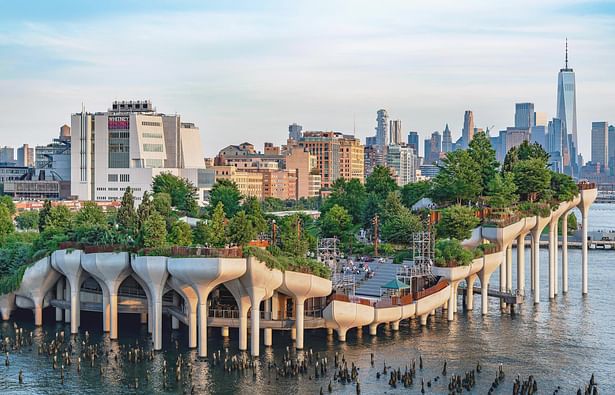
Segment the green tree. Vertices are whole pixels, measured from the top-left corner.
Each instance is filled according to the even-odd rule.
[[[210,192],[209,198],[210,210],[215,210],[219,202],[223,204],[225,214],[227,218],[232,218],[240,209],[240,201],[242,197],[237,186],[233,181],[223,179],[221,180],[217,180]]]
[[[39,212],[39,225],[38,223],[39,232],[43,232],[44,229],[47,222],[47,219],[51,210],[52,206],[51,201],[49,200],[45,200],[43,207]]]
[[[302,226],[305,222],[305,218],[298,214],[293,215],[282,218],[279,223],[279,229],[281,244],[281,250],[287,255],[297,257],[305,257],[309,249],[310,239],[310,235],[306,232]]]
[[[189,224],[185,222],[181,221],[175,221],[171,227],[168,237],[170,243],[177,246],[191,246],[193,238],[192,230]]]
[[[481,187],[482,191],[486,191],[490,182],[493,180],[497,172],[499,164],[496,158],[495,150],[493,149],[489,138],[485,132],[479,132],[474,135],[469,145],[468,152],[471,159],[475,162],[479,169],[481,180]]]
[[[571,177],[565,174],[551,171],[551,175],[550,186],[554,193],[554,197],[560,202],[572,200],[579,192],[578,186]]]
[[[165,247],[167,236],[166,223],[163,217],[159,213],[154,210],[144,221],[142,224],[141,233],[141,238],[143,247],[148,248],[152,248]]]
[[[38,228],[39,216],[39,212],[31,210],[33,211],[25,211],[19,214],[15,219],[17,226],[20,230],[32,230]]]
[[[352,224],[352,218],[346,209],[340,205],[334,204],[324,215],[321,219],[321,231],[324,237],[336,237],[343,241],[347,241]]]
[[[512,172],[516,163],[520,161],[532,159],[537,159],[543,162],[545,167],[547,166],[550,155],[544,150],[540,144],[536,143],[530,144],[526,139],[521,145],[512,148],[507,152],[502,168],[502,172]]]
[[[89,202],[84,202],[83,207],[79,210],[75,216],[74,221],[74,226],[79,227],[96,227],[103,228],[107,227],[107,221],[106,216],[102,209],[94,202],[87,201]]]
[[[65,232],[68,233],[72,227],[73,221],[73,215],[67,207],[63,205],[58,205],[50,209],[49,214],[44,217],[45,222],[42,228],[52,227]]]
[[[260,204],[257,198],[253,197],[247,197],[244,202],[243,209],[248,217],[257,235],[262,233],[267,232],[268,228],[267,222],[265,218]]]
[[[470,202],[475,201],[482,192],[482,185],[481,170],[478,165],[470,156],[466,150],[458,150],[448,153],[439,166],[439,172],[436,177],[432,180],[433,186],[431,193],[433,200],[439,203],[447,204],[454,203]]]
[[[346,209],[351,216],[353,224],[360,224],[363,219],[365,204],[367,199],[367,195],[365,187],[358,179],[352,179],[348,181],[342,178],[339,178],[333,183],[331,195],[326,199],[321,209],[321,215],[323,215],[334,206],[338,205]]]
[[[388,218],[382,225],[380,234],[381,233],[382,240],[390,243],[406,245],[410,245],[412,240],[413,234],[419,230],[421,225],[419,217],[412,214],[408,208],[403,205],[400,213],[395,216]]]
[[[473,229],[479,225],[480,221],[475,214],[475,210],[472,208],[459,205],[453,205],[442,210],[440,221],[437,223],[436,228],[438,238],[445,238],[463,240],[470,238]]]
[[[237,213],[230,221],[229,226],[229,231],[230,239],[231,243],[242,246],[246,245],[257,237],[257,232],[254,227],[251,218],[242,210]]]
[[[391,174],[391,170],[384,166],[376,166],[371,174],[367,177],[365,187],[367,193],[374,193],[383,200],[387,197],[390,192],[396,191],[398,187],[394,179]]]
[[[154,177],[152,184],[152,189],[154,193],[167,193],[171,198],[171,204],[178,210],[190,215],[194,215],[198,212],[197,197],[198,199],[197,189],[190,181],[184,178],[175,176],[170,173],[165,172]]]
[[[122,197],[121,204],[117,212],[117,223],[122,232],[128,236],[134,238],[137,228],[138,220],[135,205],[134,196],[130,187],[127,187]]]
[[[222,202],[218,202],[215,207],[211,218],[207,224],[204,237],[206,243],[214,247],[220,248],[225,246],[228,242],[227,231],[227,221],[224,210],[224,205]]]
[[[516,193],[517,187],[514,181],[513,174],[509,172],[501,174],[496,174],[494,178],[488,183],[487,201],[491,207],[498,208],[503,208],[510,207],[518,201],[519,197]]]
[[[4,205],[7,209],[8,210],[10,215],[13,216],[16,214],[16,208],[15,204],[10,196],[6,195],[0,195],[0,205]]]
[[[153,198],[153,205],[156,211],[160,214],[166,219],[170,218],[172,214],[172,202],[171,195],[165,192],[157,192],[159,193],[154,193]]]
[[[551,177],[551,171],[547,168],[545,163],[542,159],[534,158],[535,159],[520,160],[514,164],[512,171],[517,190],[523,200],[534,201],[549,198]]]
[[[455,239],[449,240],[437,240],[435,247],[435,262],[437,266],[446,267],[450,264],[454,265],[465,266],[470,264],[474,255],[471,251],[464,249],[459,241]]]
[[[10,234],[14,232],[15,230],[12,218],[9,209],[4,205],[0,203],[0,243],[4,243],[5,238]]]
[[[284,202],[280,199],[272,197],[267,197],[261,202],[262,210],[265,212],[269,212],[282,211],[286,209]]]
[[[413,205],[423,198],[428,196],[431,188],[431,181],[417,181],[419,182],[409,183],[405,185],[401,188],[401,196],[402,202],[407,208],[412,209]]]
[[[145,191],[142,198],[141,202],[138,207],[137,212],[137,217],[138,225],[139,231],[143,225],[143,224],[152,213],[156,211],[153,202],[153,196],[147,191]]]
[[[372,224],[373,219],[377,214],[380,218],[383,212],[384,200],[380,198],[377,194],[372,192],[368,194],[366,201],[364,212],[363,223],[363,227],[366,229],[371,229],[373,225]]]

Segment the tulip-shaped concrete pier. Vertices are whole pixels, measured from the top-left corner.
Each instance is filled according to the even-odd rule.
[[[502,261],[506,258],[504,257],[505,251],[499,251],[497,252],[485,255],[482,259],[483,263],[482,267],[478,273],[478,277],[480,281],[481,285],[481,311],[482,315],[488,315],[488,297],[489,281],[491,276],[496,269],[502,265]],[[467,290],[471,292],[471,289]]]
[[[70,288],[71,326],[71,334],[77,334],[80,321],[80,291],[81,285],[84,279],[83,273],[83,269],[81,265],[81,257],[83,253],[81,250],[60,250],[54,252],[51,257],[51,263],[54,269],[63,274],[66,278]]]
[[[597,196],[597,188],[587,189],[581,188],[580,193],[581,197],[581,201],[578,206],[581,212],[582,218],[582,294],[585,295],[588,293],[588,229],[589,223],[588,219],[589,209],[591,205],[595,200]]]
[[[287,270],[284,274],[284,280],[282,285],[279,290],[288,295],[293,297],[295,307],[296,345],[296,349],[303,349],[304,345],[304,308],[306,299],[311,298],[328,296],[331,292],[332,288],[332,284],[330,280],[325,279],[312,275]]]
[[[238,278],[225,283],[224,285],[231,293],[234,297],[238,306],[239,312],[239,350],[246,351],[248,348],[247,344],[248,340],[248,315],[251,305],[250,295],[242,284]]]
[[[358,303],[354,303],[337,300],[333,300],[323,311],[323,316],[325,319],[327,328],[331,328],[336,330],[338,334],[338,339],[341,343],[346,341],[346,334],[349,329],[355,327],[361,327],[369,324],[372,322],[374,315],[374,308],[371,306]]]
[[[551,214],[551,218],[549,224],[549,299],[554,299],[557,292],[557,267],[558,245],[558,226],[559,218],[564,214],[565,214],[569,207],[569,202],[561,202],[558,206]]]
[[[568,277],[568,216],[570,211],[568,211],[563,215],[562,220],[562,291],[565,295],[567,293],[569,288]],[[569,202],[568,210],[570,210],[578,206],[581,201],[581,196],[579,193],[574,199]]]
[[[189,339],[188,344],[189,348],[197,348],[197,320],[198,298],[197,294],[191,286],[184,284],[176,278],[171,276],[168,280],[168,284],[184,298],[184,313],[188,316],[188,320]]]
[[[198,296],[199,301],[198,310],[198,317],[199,323],[198,328],[199,334],[198,355],[203,358],[207,358],[207,300],[210,292],[218,285],[231,280],[241,277],[246,271],[246,260],[238,258],[169,258],[167,264],[169,273],[180,281],[191,286],[195,291]]]
[[[451,268],[433,267],[432,270],[433,274],[447,279],[450,284],[450,294],[448,302],[447,315],[448,321],[453,321],[457,305],[457,294],[459,282],[470,277],[475,278],[476,274],[480,272],[483,269],[484,261],[483,257],[472,260],[470,265]],[[471,300],[471,297],[473,290],[469,280],[467,292]]]
[[[536,224],[534,228],[532,228],[532,246],[531,250],[533,259],[532,260],[533,265],[532,270],[532,274],[534,294],[534,304],[538,304],[540,301],[540,257],[539,259],[540,236],[545,227],[550,223],[551,217],[551,212],[546,217],[536,216]]]
[[[82,267],[95,278],[102,282],[103,286],[107,290],[109,297],[110,338],[114,340],[118,338],[118,291],[122,282],[130,275],[131,271],[128,252],[120,252],[118,253],[104,253],[82,254]]]
[[[522,230],[517,237],[517,290],[523,295],[525,291],[525,239],[527,235],[536,225],[536,216],[524,218],[525,224]]]
[[[35,326],[42,326],[42,310],[48,303],[47,294],[53,287],[61,275],[52,268],[49,257],[44,257],[25,270],[20,287],[15,292],[15,302],[18,307],[25,308],[30,308],[34,310]]]
[[[249,256],[246,263],[246,272],[238,279],[250,297],[251,307],[251,356],[259,356],[260,336],[260,305],[262,301],[272,297],[275,289],[282,285],[283,279],[283,273],[276,269],[270,269],[262,262],[255,257]]]
[[[162,299],[166,282],[168,277],[167,264],[167,257],[159,256],[143,256],[141,257],[133,257],[132,262],[132,269],[143,281],[149,291],[152,317],[153,335],[154,350],[162,350]]]

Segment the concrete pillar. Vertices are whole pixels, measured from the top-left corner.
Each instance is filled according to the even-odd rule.
[[[110,325],[111,327],[110,317],[111,313],[110,308],[110,301],[109,294],[104,285],[101,285],[103,296],[102,309],[103,307],[103,332],[107,333],[110,332]]]
[[[192,310],[189,315],[189,348],[193,349],[197,347],[197,312],[195,308],[193,312]]]
[[[250,306],[249,304],[240,303],[239,322],[239,350],[244,351],[248,349],[247,342],[248,344],[248,328],[247,317]]]
[[[555,266],[557,246],[557,219],[553,219],[549,224],[549,299],[555,299]]]
[[[303,349],[304,345],[304,318],[305,310],[304,312],[305,302],[305,298],[296,298],[295,305],[295,309],[296,315],[295,313],[296,323],[296,349]]]
[[[488,296],[489,282],[491,274],[486,274],[483,269],[479,274],[479,277],[481,285],[481,312],[483,316],[488,314]]]
[[[506,280],[507,266],[506,259],[507,261],[506,255],[502,263],[500,264],[499,269],[499,288],[500,292],[506,292]],[[500,309],[503,310],[506,308],[506,304],[503,299],[500,299]],[[507,247],[505,247],[505,251],[507,252]]]
[[[70,301],[70,283],[67,281],[65,281],[64,296],[64,300],[66,301]],[[65,323],[69,323],[71,322],[71,318],[70,307],[69,309],[65,309],[64,314],[64,319]]]
[[[227,326],[221,328],[221,336],[225,338],[228,338],[229,336],[229,327],[225,327]]]
[[[473,310],[473,301],[474,297],[473,294],[474,284],[477,276],[478,275],[474,274],[466,278],[466,285],[467,283],[465,299],[466,297],[466,308],[469,312]]]
[[[56,299],[59,301],[63,300],[64,296],[64,280],[65,279],[61,278],[57,281],[56,288]],[[61,308],[56,308],[55,311],[56,322],[60,322],[63,321],[63,312]]]
[[[199,334],[198,349],[198,356],[206,358],[207,356],[207,314],[208,316],[207,307],[207,300],[202,300],[201,295],[199,295],[198,316],[198,330]]]
[[[337,330],[338,336],[338,340],[341,342],[345,342],[346,340],[346,334],[348,329],[346,328],[341,328]]]
[[[588,209],[582,210],[582,294],[587,296],[588,290],[588,234]]]
[[[539,251],[539,247],[540,233],[533,232],[533,239],[532,252],[534,264],[533,270],[534,286],[534,303],[537,304],[540,302],[540,272]]]
[[[75,334],[78,333],[79,320],[80,310],[80,285],[78,279],[76,284],[71,284],[71,291],[70,295],[71,305],[71,334]]]
[[[427,325],[427,321],[428,315],[427,313],[420,316],[420,322],[421,326],[425,326]]]
[[[371,323],[369,326],[369,334],[372,336],[376,336],[377,334],[377,330],[378,324],[374,323]]]
[[[39,302],[35,302],[34,313],[35,322],[35,326],[42,326],[43,322],[42,315],[42,301]]]
[[[568,213],[565,213],[562,220],[562,290],[565,295],[568,291],[568,233],[567,229],[568,225]]]
[[[141,314],[140,312],[140,324],[146,324],[147,322],[147,314],[146,312],[142,312]]]
[[[531,266],[530,270],[531,284],[531,292],[534,292],[535,288],[535,281],[534,274],[535,272],[534,267],[535,263],[534,246],[534,239],[532,235],[531,237],[530,242],[530,256]]]
[[[148,333],[151,334],[153,333],[153,326],[154,328],[153,321],[153,306],[152,304],[153,302],[151,298],[148,298],[148,312],[147,316],[148,322],[147,320],[148,328]]]
[[[295,326],[294,325],[291,329],[291,340],[296,341],[297,335],[297,331]]]
[[[525,235],[519,235],[517,239],[517,288],[521,294],[524,294],[525,280]]]
[[[177,293],[173,293],[173,297],[172,302],[173,300],[173,306],[178,307],[179,307],[180,303],[180,298],[178,294]],[[172,316],[172,329],[175,330],[179,329],[179,320],[174,316]]]
[[[110,293],[109,297],[110,311],[110,321],[111,325],[110,330],[110,339],[114,340],[118,338],[118,297],[116,293]]]
[[[507,292],[511,292],[512,290],[512,267],[513,263],[512,254],[512,245],[509,245],[506,251],[506,268],[507,272],[506,277],[506,288]]]
[[[260,309],[258,305],[260,304],[260,299],[252,303],[252,309],[250,317],[251,325],[250,331],[251,337],[251,346],[250,348],[252,356],[259,356],[260,338]]]
[[[391,324],[391,329],[394,331],[399,331],[399,328],[400,320],[396,321],[393,321]]]
[[[271,347],[272,345],[272,328],[264,328],[263,333],[263,344],[267,347]],[[272,307],[272,297],[264,302],[265,319],[269,320],[273,320]]]
[[[456,283],[452,281],[450,288],[449,301],[448,300],[447,320],[449,321],[453,321],[456,302],[456,296],[455,292],[456,288]]]

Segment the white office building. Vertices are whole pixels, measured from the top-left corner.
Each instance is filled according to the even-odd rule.
[[[389,145],[387,150],[386,159],[387,167],[394,171],[397,184],[400,186],[416,181],[416,157],[414,149],[408,146],[403,145]]]
[[[152,179],[157,175],[164,172],[187,178],[198,187],[198,169],[204,169],[204,162],[199,130],[194,124],[182,122],[179,115],[167,115],[156,112],[150,101],[115,101],[107,112],[88,113],[84,111],[71,116],[71,195],[80,200],[90,200],[101,201],[120,200],[125,190],[129,186],[134,190],[135,200],[139,203],[144,192],[151,189]],[[203,194],[199,194],[201,202]]]

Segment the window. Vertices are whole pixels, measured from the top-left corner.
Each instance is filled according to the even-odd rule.
[[[119,177],[120,182],[130,182],[130,179],[129,174],[120,174]]]
[[[150,168],[158,168],[163,167],[163,160],[161,159],[146,159],[145,162],[145,167]]]
[[[142,134],[144,138],[163,138],[162,133],[152,132],[143,132],[143,134]]]
[[[144,126],[153,126],[158,127],[162,126],[160,122],[154,122],[146,121],[142,121],[141,125],[142,124]]]
[[[146,152],[163,152],[163,145],[161,144],[150,144],[147,143],[143,144],[143,150]]]
[[[108,174],[108,182],[117,182],[118,180],[118,175],[116,174]]]

